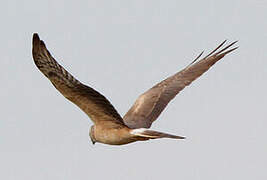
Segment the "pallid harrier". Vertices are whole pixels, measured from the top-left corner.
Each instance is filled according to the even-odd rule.
[[[123,118],[119,114],[110,102],[101,94],[92,88],[85,85],[76,79],[59,64],[57,62],[52,56],[47,49],[44,42],[39,37],[36,33],[33,36],[33,47],[32,51],[34,62],[38,68],[66,98],[75,104],[89,116],[94,123],[90,130],[89,134],[93,144],[96,142],[113,145],[119,145],[126,144],[137,141],[143,141],[151,139],[164,138],[184,139],[184,137],[169,134],[147,129],[158,117],[170,101],[183,89],[209,69],[213,65],[227,54],[236,49],[237,47],[230,49],[229,48],[237,42],[234,42],[220,50],[217,50],[224,45],[226,41],[222,43],[214,50],[201,60],[197,61],[199,59],[203,52],[190,64],[184,69],[154,86],[139,97]]]

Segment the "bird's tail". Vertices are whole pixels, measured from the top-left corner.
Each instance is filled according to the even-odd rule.
[[[185,139],[185,137],[173,135],[161,132],[150,130],[143,128],[138,128],[140,129],[135,129],[131,130],[131,134],[142,137],[149,138],[149,139],[166,138],[181,139]]]

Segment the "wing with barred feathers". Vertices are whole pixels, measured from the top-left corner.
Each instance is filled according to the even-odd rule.
[[[101,94],[92,88],[85,85],[80,82],[76,79],[59,64],[57,62],[51,55],[47,49],[44,42],[39,38],[38,34],[35,33],[33,36],[33,46],[32,53],[34,61],[39,70],[50,80],[55,87],[62,95],[75,104],[87,114],[91,118],[94,123],[101,121],[112,121],[117,124],[124,124],[121,117],[111,103]]]

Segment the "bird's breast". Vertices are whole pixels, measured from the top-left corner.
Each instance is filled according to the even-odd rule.
[[[97,141],[98,142],[106,144],[115,145],[117,145],[128,144],[128,143],[136,141],[133,136],[133,135],[129,133],[129,128],[125,127],[126,128],[107,128],[99,127],[101,128],[96,127],[95,130],[95,137]]]

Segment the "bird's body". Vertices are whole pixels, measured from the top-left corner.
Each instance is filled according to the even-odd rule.
[[[52,83],[61,93],[65,97],[76,105],[87,114],[94,123],[90,131],[90,137],[93,143],[98,142],[113,145],[119,145],[126,144],[137,141],[143,141],[151,139],[164,138],[184,139],[184,137],[169,134],[147,129],[158,117],[172,99],[183,89],[209,69],[214,64],[236,48],[228,50],[235,42],[227,46],[218,52],[216,52],[225,42],[221,43],[215,50],[201,60],[197,61],[201,54],[188,66],[184,69],[154,86],[139,97],[123,118],[119,114],[110,102],[101,94],[92,88],[83,84],[76,79],[60,65],[57,62],[51,55],[47,49],[44,43],[37,34],[33,34],[33,58],[36,65],[40,70]]]
[[[114,145],[118,145],[127,144],[135,141],[136,140],[133,134],[130,133],[131,129],[127,127],[120,125],[117,126],[113,124],[109,124],[103,123],[105,124],[97,124],[93,126],[92,127],[91,132],[93,132],[93,135],[95,139],[95,142],[100,142],[106,144]]]

